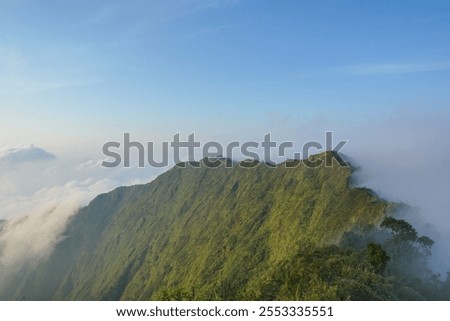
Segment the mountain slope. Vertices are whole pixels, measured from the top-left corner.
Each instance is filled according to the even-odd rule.
[[[394,205],[381,200],[369,190],[349,187],[349,181],[352,169],[335,164],[331,167],[308,168],[302,165],[292,168],[280,164],[272,168],[262,165],[252,168],[244,168],[236,164],[232,167],[173,168],[150,183],[142,186],[122,187],[106,194],[100,195],[73,217],[64,237],[47,261],[28,271],[24,271],[2,294],[3,299],[57,300],[178,299],[296,299],[291,279],[285,277],[299,266],[292,267],[299,254],[310,249],[321,249],[325,252],[340,253],[341,260],[363,260],[355,254],[335,248],[345,232],[379,224]],[[282,269],[290,269],[280,277]],[[328,297],[319,293],[317,299]],[[326,153],[314,157],[323,159]]]

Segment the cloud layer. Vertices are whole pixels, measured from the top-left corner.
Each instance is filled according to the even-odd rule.
[[[75,214],[80,207],[85,205],[97,195],[111,190],[119,185],[131,185],[150,181],[155,176],[149,171],[124,170],[120,168],[115,170],[106,170],[100,167],[100,162],[95,160],[60,159],[48,152],[33,145],[22,145],[13,147],[5,146],[0,149],[0,206],[0,219],[5,219],[0,228],[0,286],[7,277],[22,267],[35,264],[49,255],[60,238],[71,216]]]

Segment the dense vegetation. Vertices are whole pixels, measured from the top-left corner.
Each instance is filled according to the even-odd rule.
[[[373,300],[446,299],[450,297],[450,282],[443,282],[426,267],[433,240],[420,235],[405,221],[391,217],[398,205],[383,201],[368,189],[349,187],[352,168],[339,166],[308,168],[295,161],[270,167],[262,165],[250,168],[240,166],[208,168],[175,167],[147,185],[120,188],[99,196],[73,218],[62,240],[48,260],[28,271],[23,271],[0,296],[4,299],[73,300],[146,300],[150,299],[173,300]]]

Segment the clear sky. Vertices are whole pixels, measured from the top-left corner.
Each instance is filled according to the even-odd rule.
[[[90,1],[55,1],[0,0],[0,145],[26,143],[33,143],[51,150],[69,144],[85,147],[88,142],[97,149],[102,141],[116,138],[126,131],[156,136],[203,130],[224,133],[271,122],[274,115],[291,119],[310,119],[319,116],[355,122],[398,109],[450,109],[450,3],[446,1],[268,1],[260,0]]]

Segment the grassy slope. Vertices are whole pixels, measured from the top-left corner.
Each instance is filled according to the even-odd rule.
[[[337,243],[343,233],[357,227],[379,223],[391,205],[379,199],[369,190],[349,187],[350,168],[340,166],[313,168],[304,167],[288,168],[281,164],[274,169],[262,165],[252,169],[235,166],[231,168],[173,168],[147,185],[121,188],[99,196],[77,214],[67,229],[66,238],[60,243],[50,259],[22,279],[19,286],[11,289],[15,298],[40,299],[155,299],[165,289],[181,288],[190,291],[192,298],[211,299],[253,298],[278,271],[281,266],[292,259],[303,247],[311,243],[318,246]]]

